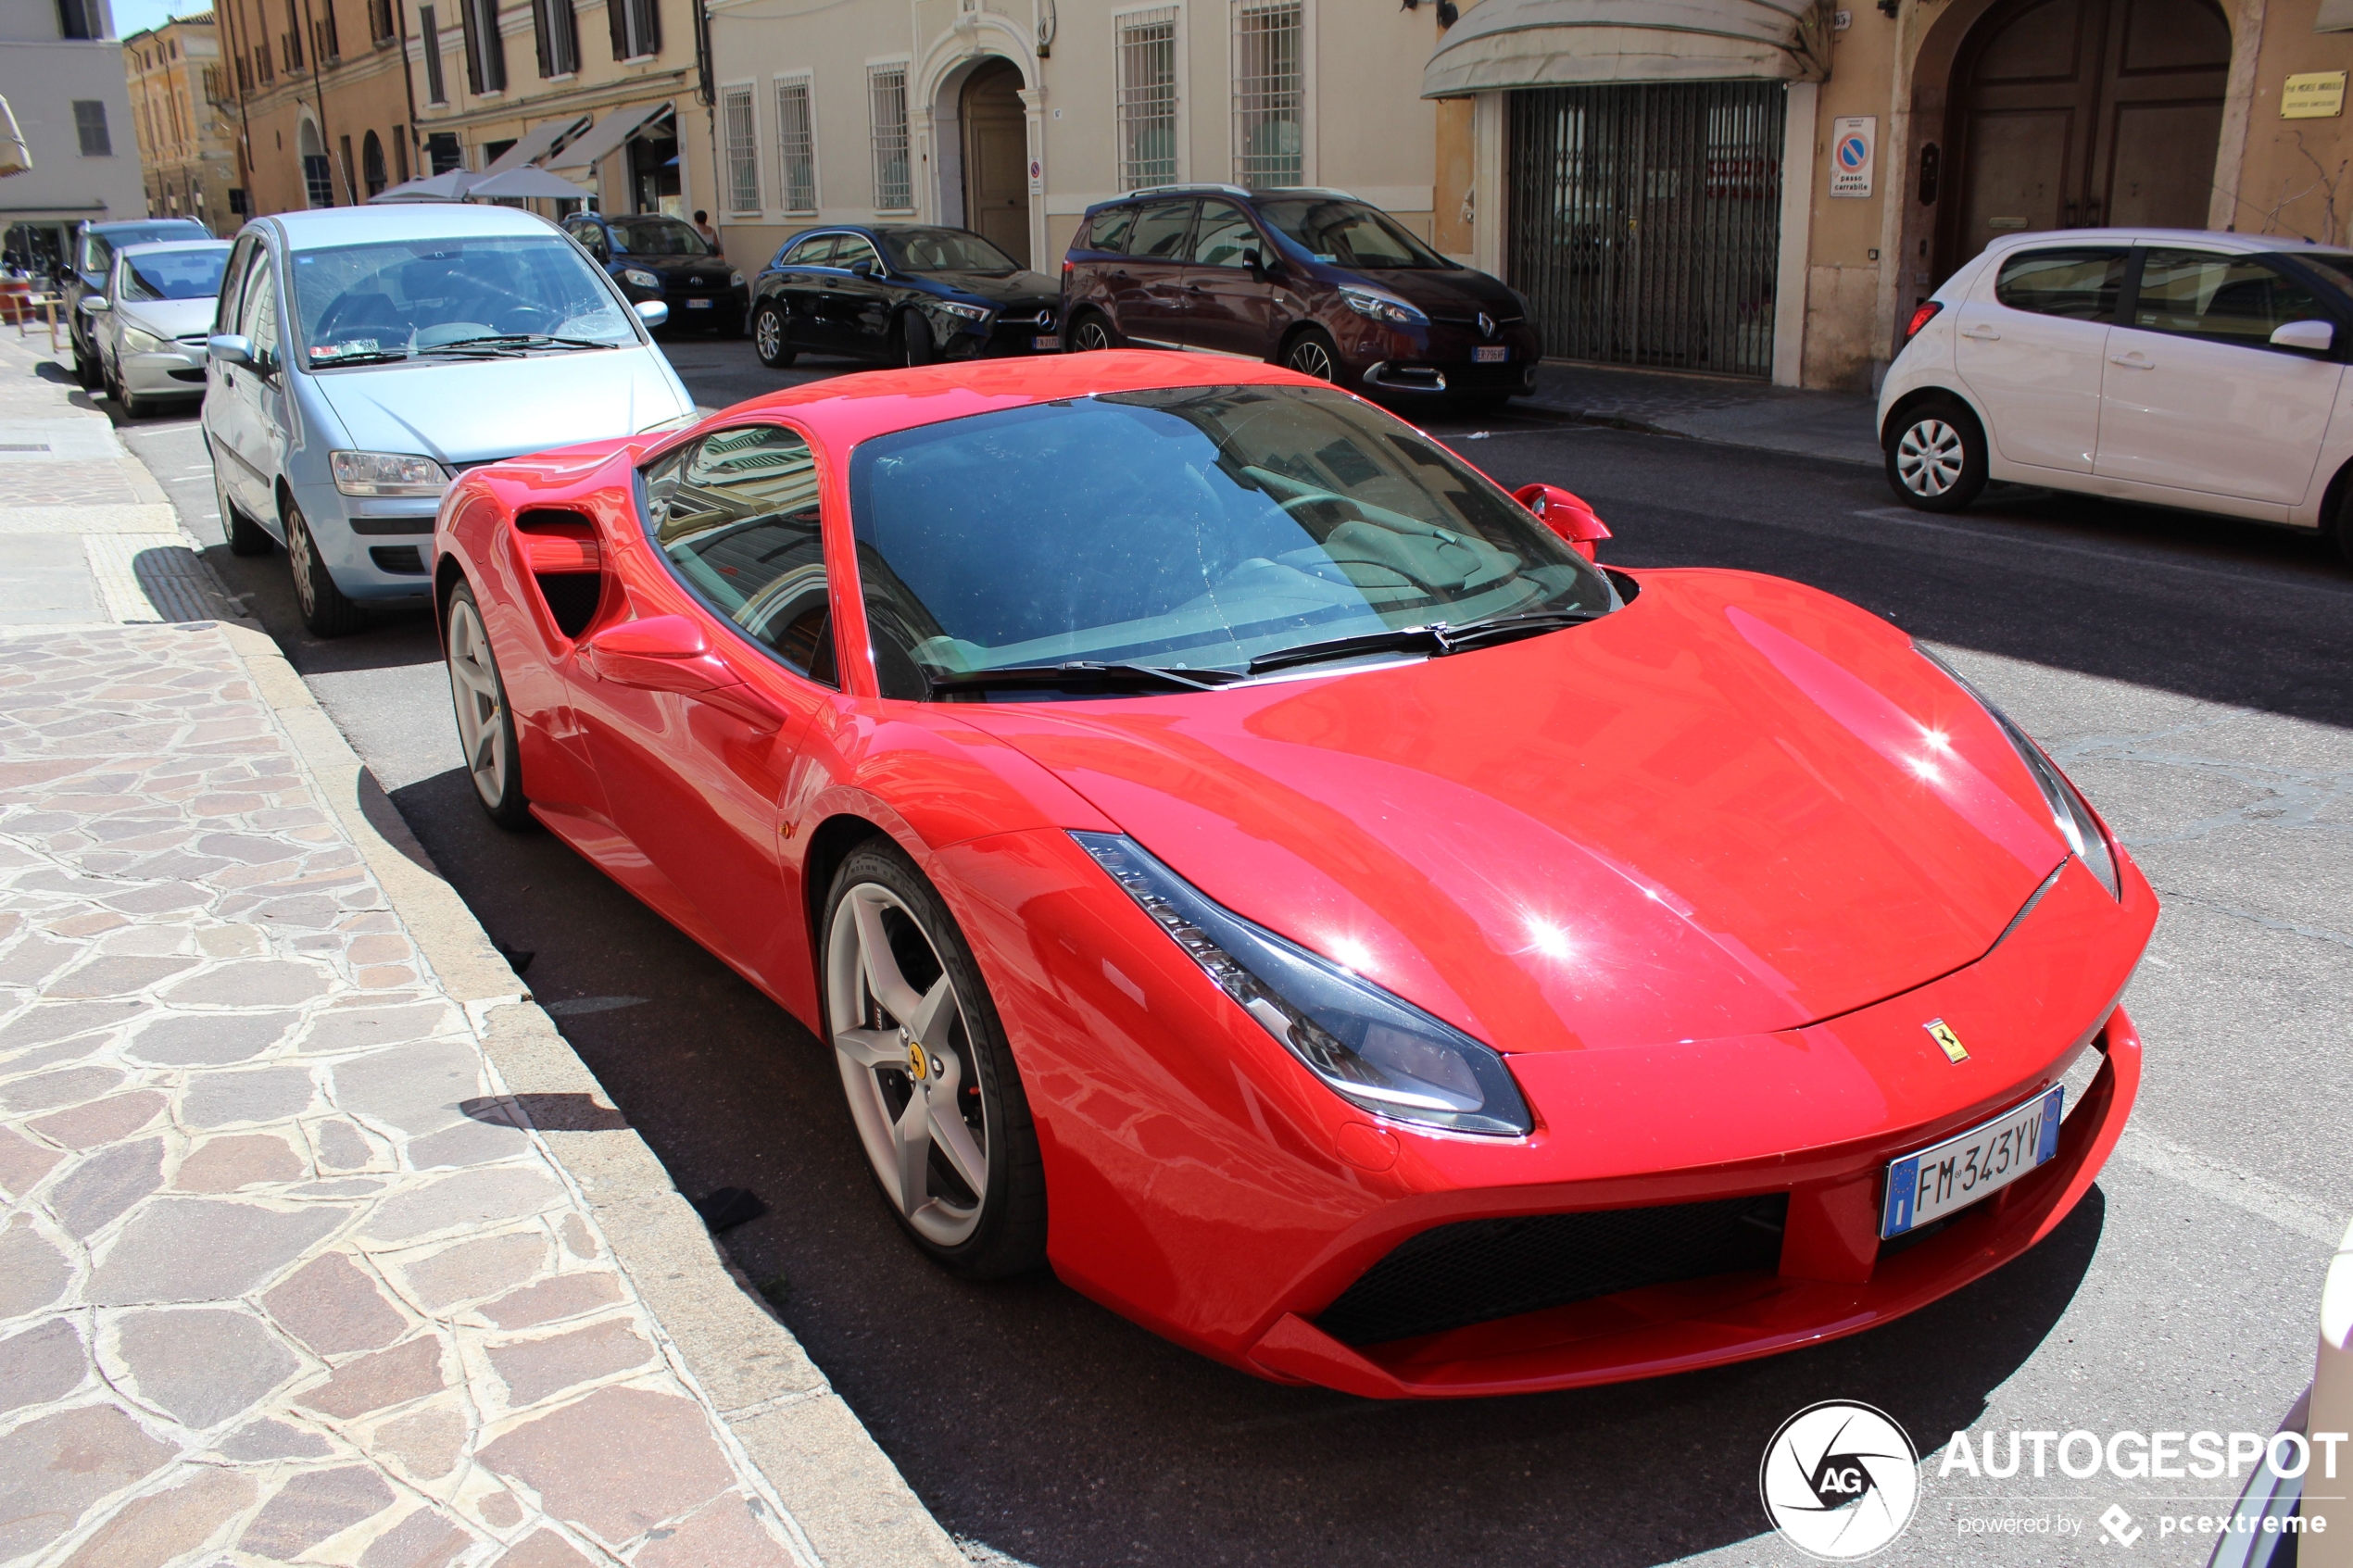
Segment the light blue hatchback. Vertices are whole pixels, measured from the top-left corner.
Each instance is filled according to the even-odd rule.
[[[252,556],[284,543],[306,626],[316,636],[342,635],[363,624],[362,606],[429,601],[432,532],[440,496],[458,470],[545,448],[648,432],[693,417],[693,401],[646,331],[664,318],[660,303],[633,307],[573,241],[534,214],[488,205],[418,204],[292,212],[254,220],[238,234],[224,277],[208,347],[202,424],[232,550]]]

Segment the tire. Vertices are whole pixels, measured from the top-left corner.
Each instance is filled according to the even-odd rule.
[[[907,367],[918,367],[933,363],[937,357],[928,325],[915,312],[907,311],[900,314],[893,335],[898,363]]]
[[[2347,566],[2353,567],[2353,484],[2347,484],[2339,500],[2332,531],[2336,546]]]
[[[772,301],[764,301],[752,312],[751,333],[756,355],[765,367],[781,370],[791,367],[797,358],[797,351],[789,342],[788,320],[784,311]]]
[[[1328,334],[1317,328],[1311,328],[1296,336],[1286,347],[1280,361],[1283,367],[1327,382],[1338,382],[1340,362],[1336,345]]]
[[[264,529],[245,517],[233,503],[220,476],[217,460],[215,466],[216,502],[228,546],[233,555],[249,558],[268,555],[275,543]]]
[[[481,612],[469,585],[461,582],[453,589],[445,610],[445,656],[464,763],[480,802],[494,823],[510,829],[527,826],[532,821],[524,790],[516,729]]]
[[[1028,1271],[1043,1261],[1046,1238],[1046,1191],[1036,1132],[1015,1064],[973,954],[936,890],[897,845],[878,836],[853,849],[835,874],[825,903],[821,974],[824,1011],[855,1127],[885,1200],[914,1244],[943,1268],[969,1279],[1000,1278]],[[920,1096],[929,1106],[912,1135],[900,1132]],[[898,996],[905,1019],[882,998]]]
[[[103,368],[94,345],[85,348],[84,342],[79,335],[69,333],[74,358],[74,374],[78,384],[86,391],[96,392],[103,386]]]
[[[1934,512],[1958,511],[1977,498],[1987,482],[1988,465],[1984,435],[1974,415],[1956,399],[1939,396],[1919,401],[1890,423],[1883,439],[1886,478],[1899,499],[1917,509]]]
[[[1090,352],[1121,347],[1120,336],[1108,320],[1098,311],[1088,309],[1079,312],[1071,324],[1065,342],[1065,352]]]
[[[307,630],[317,638],[330,639],[350,634],[365,625],[365,612],[341,591],[318,552],[315,542],[298,508],[288,498],[283,514],[286,546],[298,608]]]

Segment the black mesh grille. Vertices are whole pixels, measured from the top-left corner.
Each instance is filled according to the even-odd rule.
[[[426,571],[419,547],[414,546],[373,546],[369,552],[377,568],[391,573],[422,574]]]
[[[1646,1286],[1734,1272],[1778,1267],[1788,1198],[1780,1194],[1701,1203],[1466,1222],[1441,1226],[1408,1238],[1373,1266],[1316,1319],[1318,1327],[1345,1344],[1366,1345],[1425,1335]]]

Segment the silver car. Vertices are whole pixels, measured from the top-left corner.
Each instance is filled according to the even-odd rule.
[[[305,625],[321,638],[357,630],[366,605],[427,604],[431,591],[431,536],[440,496],[458,469],[551,447],[640,433],[692,417],[693,401],[646,331],[667,314],[659,302],[633,307],[576,244],[534,214],[494,206],[420,204],[288,212],[253,220],[240,233],[218,297],[202,421],[232,550],[252,556],[284,543]]]
[[[102,290],[84,295],[80,304],[106,391],[126,415],[138,418],[166,400],[200,399],[206,391],[207,338],[231,246],[226,241],[140,244],[115,251]]]

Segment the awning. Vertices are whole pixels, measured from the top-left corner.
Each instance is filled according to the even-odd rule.
[[[1505,89],[1575,83],[1765,79],[1819,82],[1829,75],[1832,19],[1829,0],[1482,0],[1444,34],[1425,67],[1422,97],[1440,98]]]
[[[485,176],[498,175],[510,169],[535,163],[547,155],[559,140],[586,122],[588,117],[584,114],[547,121],[533,128],[482,170]]]
[[[588,131],[551,158],[547,167],[553,169],[591,168],[617,148],[644,123],[673,107],[668,99],[628,106],[608,112]]]
[[[485,176],[467,189],[466,200],[476,201],[501,198],[537,198],[586,200],[596,194],[542,169],[522,168]]]
[[[436,175],[422,177],[396,185],[369,198],[369,204],[396,204],[407,202],[452,202],[463,199],[470,187],[483,178],[480,174],[462,169],[451,169]]]
[[[30,152],[13,114],[5,97],[0,97],[0,177],[30,171],[32,166]]]

